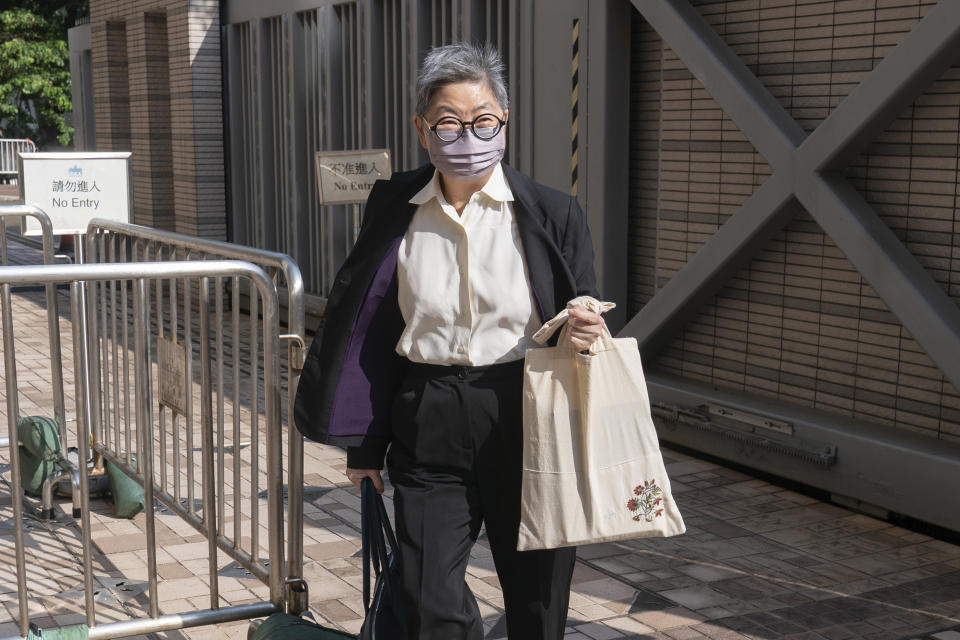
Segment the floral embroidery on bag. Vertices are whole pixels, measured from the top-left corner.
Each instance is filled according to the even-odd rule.
[[[628,500],[626,505],[629,510],[635,512],[640,511],[632,518],[636,521],[644,520],[649,523],[656,517],[661,516],[663,512],[662,499],[662,489],[655,482],[655,480],[649,480],[634,488],[635,497]]]

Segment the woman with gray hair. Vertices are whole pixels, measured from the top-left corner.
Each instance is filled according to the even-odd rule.
[[[464,579],[471,549],[484,525],[502,590],[509,638],[516,640],[559,640],[564,634],[575,548],[517,552],[522,464],[522,363],[535,331],[579,295],[596,295],[592,245],[584,217],[575,198],[541,185],[502,163],[509,109],[501,59],[493,47],[456,44],[433,49],[426,55],[417,83],[417,106],[413,124],[431,164],[376,183],[368,199],[362,229],[329,294],[322,328],[307,357],[296,400],[296,425],[307,437],[347,447],[347,475],[357,487],[368,476],[382,493],[384,460],[393,486],[407,639],[481,640],[483,627],[478,605]],[[581,307],[571,309],[571,345],[586,350],[601,331],[603,318]]]

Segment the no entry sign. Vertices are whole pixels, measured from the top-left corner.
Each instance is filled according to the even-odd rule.
[[[39,207],[50,216],[54,235],[73,235],[85,233],[90,220],[96,217],[122,222],[129,222],[130,191],[129,152],[79,152],[75,153],[22,153],[20,168],[21,193],[24,203]],[[31,218],[27,218],[24,235],[41,235],[40,224]]]

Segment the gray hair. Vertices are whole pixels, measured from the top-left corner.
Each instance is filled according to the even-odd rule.
[[[508,110],[508,96],[504,78],[504,66],[501,56],[491,44],[476,45],[465,42],[432,48],[425,56],[417,79],[416,92],[416,113],[422,117],[428,109],[434,93],[437,89],[450,84],[461,82],[473,82],[487,84],[502,110]]]

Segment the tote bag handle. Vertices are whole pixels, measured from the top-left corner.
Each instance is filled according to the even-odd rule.
[[[609,302],[601,302],[590,296],[580,296],[567,303],[566,307],[555,316],[544,324],[531,338],[539,344],[545,345],[557,330],[562,330],[557,343],[559,347],[567,347],[572,352],[573,348],[569,341],[570,326],[568,322],[570,309],[577,306],[581,306],[595,313],[603,314],[616,307],[615,303]],[[605,324],[599,337],[608,339],[612,337]],[[596,340],[591,346],[590,351],[591,355],[595,355],[600,340]]]

